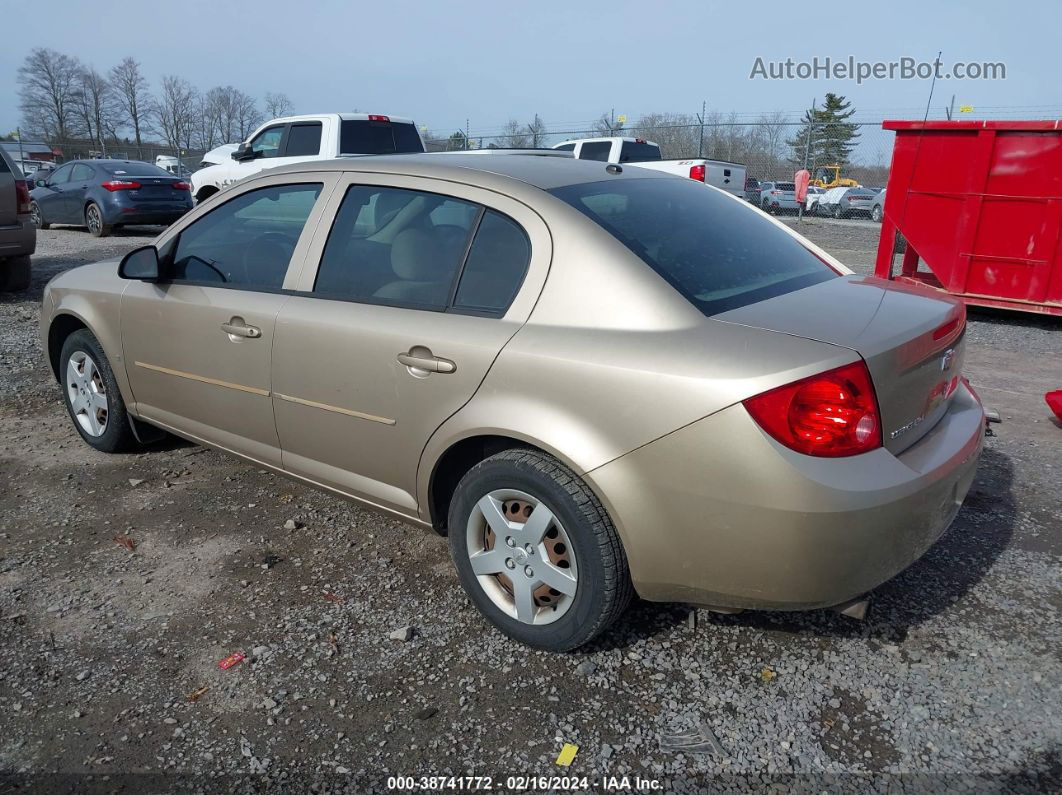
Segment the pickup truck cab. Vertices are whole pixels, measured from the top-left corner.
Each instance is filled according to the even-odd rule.
[[[376,114],[352,113],[332,113],[277,118],[263,124],[232,152],[230,160],[195,172],[192,176],[192,194],[196,202],[202,201],[228,185],[266,169],[315,160],[328,160],[347,155],[372,155],[425,152],[423,141],[413,121],[409,119]]]
[[[614,136],[608,137],[573,139],[554,145],[554,149],[571,151],[576,159],[595,160],[612,163],[629,164],[686,177],[714,186],[740,198],[745,199],[746,166],[742,164],[701,158],[669,160],[662,159],[659,144],[641,138]]]

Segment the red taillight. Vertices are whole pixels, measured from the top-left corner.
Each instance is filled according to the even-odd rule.
[[[378,122],[390,122],[389,116],[383,115],[373,115],[371,114],[367,116],[369,121]]]
[[[17,214],[26,214],[30,212],[30,197],[28,188],[24,180],[17,180],[15,184],[17,204]]]
[[[172,184],[172,188],[175,190],[190,190],[191,188],[190,184],[186,182],[180,181]]]
[[[705,173],[706,169],[704,164],[700,165],[695,165],[690,167],[689,173],[689,177],[694,180],[704,182],[705,180]]]
[[[770,191],[771,196],[775,196],[779,195],[779,191],[775,190]]]
[[[855,455],[875,449],[882,444],[880,420],[875,392],[865,363],[860,361],[774,389],[743,401],[746,410],[766,432],[783,445],[803,454],[822,457],[837,457]]]
[[[128,180],[111,180],[102,183],[102,187],[107,190],[112,192],[124,190],[136,190],[141,188],[141,184],[137,182]]]

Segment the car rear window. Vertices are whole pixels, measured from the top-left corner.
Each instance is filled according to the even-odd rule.
[[[134,162],[110,163],[100,163],[96,165],[110,175],[122,176],[140,176],[163,177],[171,177],[174,175],[159,167],[146,163],[138,161]]]
[[[620,162],[642,162],[657,161],[661,160],[661,154],[659,146],[644,142],[623,142],[621,147]]]
[[[795,184],[788,182],[780,182],[776,184],[776,189],[783,191],[795,191]]]
[[[810,286],[837,277],[836,272],[790,234],[745,205],[720,192],[685,179],[624,179],[564,186],[550,191],[611,233],[706,315],[712,315]]]
[[[424,152],[423,143],[414,125],[410,123],[383,122],[364,120],[345,120],[341,122],[340,139],[340,154],[384,154]]]

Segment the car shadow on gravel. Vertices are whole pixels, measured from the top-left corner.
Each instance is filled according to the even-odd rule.
[[[800,611],[747,611],[732,615],[714,614],[706,610],[698,611],[699,620],[709,632],[712,624],[796,635],[809,632],[819,636],[853,638],[866,637],[882,642],[902,642],[910,629],[956,606],[987,575],[1002,552],[1010,545],[1017,520],[1017,501],[1012,489],[1014,470],[1009,457],[994,449],[985,447],[974,484],[950,529],[921,559],[870,594],[870,605],[865,621],[857,621],[828,610]],[[692,607],[674,604],[659,604],[637,601],[611,629],[585,650],[591,652],[628,648],[639,641],[655,637],[688,620]]]

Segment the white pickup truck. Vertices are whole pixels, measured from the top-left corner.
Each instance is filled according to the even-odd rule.
[[[262,125],[232,152],[231,160],[196,171],[191,177],[192,193],[196,202],[202,201],[232,183],[263,170],[299,162],[331,159],[346,155],[376,155],[426,151],[421,136],[412,120],[375,114],[351,113],[323,114],[291,116],[274,119]]]
[[[743,199],[747,166],[737,163],[699,158],[691,159],[662,160],[659,144],[639,138],[617,136],[567,140],[552,148],[573,152],[574,158],[622,164],[628,164],[683,176],[714,186]]]

